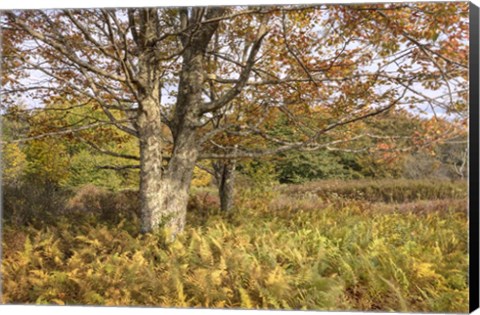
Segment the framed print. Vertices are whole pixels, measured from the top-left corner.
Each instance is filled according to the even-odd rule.
[[[3,7],[0,13],[1,41],[1,103],[2,201],[1,300],[5,304],[179,308],[183,310],[260,310],[440,313],[467,313],[478,309],[479,183],[478,157],[479,127],[479,7],[467,1],[421,2],[287,3],[172,4],[91,6]]]

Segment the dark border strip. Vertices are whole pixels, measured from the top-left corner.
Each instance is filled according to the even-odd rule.
[[[469,18],[470,31],[469,36],[470,40],[469,63],[469,128],[469,260],[469,295],[470,313],[479,308],[479,271],[480,267],[479,262],[479,125],[480,121],[479,110],[479,40],[480,35],[479,26],[479,8],[470,1],[469,12]]]

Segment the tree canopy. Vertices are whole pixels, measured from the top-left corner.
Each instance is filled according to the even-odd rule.
[[[140,187],[142,206],[142,227],[146,232],[165,224],[175,234],[183,229],[188,191],[195,165],[200,159],[221,159],[254,158],[293,150],[308,151],[323,149],[351,152],[371,150],[389,152],[421,146],[461,134],[465,129],[468,87],[468,2],[446,2],[442,3],[409,3],[342,5],[156,8],[4,11],[1,16],[2,38],[2,80],[3,112],[19,114],[14,108],[22,102],[27,104],[22,114],[35,115],[36,132],[10,141],[23,141],[58,135],[68,135],[101,151],[134,161],[132,167],[140,168]],[[425,118],[426,129],[401,131],[396,128],[379,133],[365,132],[365,125],[375,123],[374,116],[398,109]],[[99,137],[112,137],[111,126],[127,137],[138,139],[138,154],[117,153],[95,137],[96,132],[86,139],[84,131],[90,129],[97,131]],[[68,105],[58,108],[68,119],[42,121],[31,111],[40,112],[53,107],[60,100]],[[70,114],[74,108],[81,108],[74,117]],[[277,129],[279,121],[283,121],[283,132]]]

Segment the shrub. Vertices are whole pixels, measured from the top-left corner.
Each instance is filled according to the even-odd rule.
[[[354,159],[350,159],[344,154],[343,158],[339,155],[329,151],[305,152],[292,151],[287,153],[281,154],[275,163],[275,168],[278,175],[278,179],[280,183],[301,183],[316,180],[334,178],[359,178],[363,176],[358,171]]]
[[[206,187],[211,184],[212,180],[212,175],[210,174],[206,171],[196,166],[195,167],[193,172],[193,176],[191,184],[194,187]]]
[[[52,222],[61,212],[70,192],[51,182],[41,182],[33,179],[15,184],[7,184],[2,186],[3,198],[3,219],[7,222],[18,225],[30,224],[38,221],[45,222]]]
[[[198,220],[198,222],[205,222],[212,215],[220,213],[220,201],[218,195],[208,192],[198,192],[191,195],[188,202],[187,209],[188,221],[194,220]]]
[[[260,192],[269,190],[273,185],[277,184],[277,176],[274,165],[272,163],[260,161],[250,161],[242,163],[238,166],[239,172],[243,176],[239,176],[236,183],[240,186],[248,186],[252,190],[260,191]]]
[[[65,214],[72,216],[79,215],[91,215],[104,222],[119,223],[124,218],[131,219],[134,217],[140,217],[140,203],[138,191],[127,190],[116,192],[112,192],[102,188],[92,185],[85,185],[76,191],[75,195],[69,199],[65,206]]]

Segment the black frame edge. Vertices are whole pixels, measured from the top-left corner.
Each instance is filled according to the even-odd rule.
[[[469,4],[469,26],[470,31],[469,36],[470,40],[469,53],[469,169],[469,268],[469,311],[472,312],[479,308],[479,290],[480,282],[479,271],[480,267],[479,260],[479,125],[480,121],[479,110],[479,45],[480,38],[479,21],[480,8],[471,2]]]

